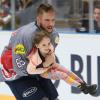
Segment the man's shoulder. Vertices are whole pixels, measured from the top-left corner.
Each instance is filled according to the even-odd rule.
[[[28,24],[21,27],[20,29],[24,30],[22,31],[27,31],[28,29],[28,31],[32,29],[33,30],[34,30],[38,27],[35,25],[35,22],[32,22]]]
[[[52,33],[54,37],[55,36],[59,36],[59,33],[56,29],[55,27]]]
[[[32,22],[28,24],[21,27],[16,30],[16,31],[18,34],[16,35],[21,34],[19,35],[24,35],[25,37],[25,33],[27,35],[29,35],[35,32],[38,28],[35,24],[35,22]]]

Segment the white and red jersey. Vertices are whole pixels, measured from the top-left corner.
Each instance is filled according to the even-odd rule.
[[[29,24],[22,27],[18,29],[14,32],[13,32],[8,45],[7,48],[6,46],[1,56],[2,69],[1,67],[0,72],[0,81],[13,80],[20,78],[22,76],[28,76],[27,70],[26,69],[29,62],[28,58],[27,58],[30,53],[31,52],[33,47],[33,43],[35,35],[36,32],[40,31],[40,28],[36,25],[37,24],[33,22]],[[54,47],[56,47],[58,43],[58,39],[59,37],[58,33],[54,30],[51,34],[51,41]]]

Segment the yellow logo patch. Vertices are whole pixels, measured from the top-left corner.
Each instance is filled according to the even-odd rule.
[[[25,51],[25,47],[21,44],[17,44],[14,50],[15,54],[25,54],[26,52]]]

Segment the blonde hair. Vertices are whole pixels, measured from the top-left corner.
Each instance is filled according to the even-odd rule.
[[[37,12],[37,16],[44,13],[45,12],[51,12],[49,11],[54,12],[55,12],[55,11],[52,5],[48,4],[42,4],[38,7]]]

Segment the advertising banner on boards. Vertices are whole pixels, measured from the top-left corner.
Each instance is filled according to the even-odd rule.
[[[99,83],[100,77],[99,78],[100,74],[100,46],[99,48],[100,40],[100,35],[96,35],[78,34],[60,34],[60,37],[59,44],[56,49],[56,54],[59,60],[61,65],[69,70],[74,72],[75,73],[83,79],[89,84],[97,84],[98,86],[98,90],[96,95],[95,96],[87,95],[84,94],[79,92],[78,90],[65,83],[65,82],[61,80],[56,86],[59,93],[59,99],[62,100],[81,100],[79,99],[86,100],[99,100],[100,98],[100,81]],[[9,39],[11,35],[11,32],[0,32],[0,54],[1,54],[4,47],[4,46],[8,44]],[[4,83],[0,83],[0,95],[8,95],[13,96],[12,92],[10,90],[6,84]]]

